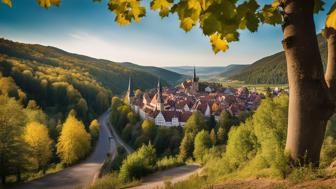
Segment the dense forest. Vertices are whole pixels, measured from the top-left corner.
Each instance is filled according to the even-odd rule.
[[[39,45],[25,44],[11,41],[4,39],[0,39],[0,54],[11,58],[15,58],[21,61],[28,61],[33,62],[37,66],[48,66],[49,69],[55,68],[69,70],[74,70],[82,75],[84,74],[100,83],[105,88],[113,92],[113,94],[120,95],[127,89],[129,76],[133,77],[134,86],[135,88],[144,89],[149,89],[155,86],[159,77],[161,78],[163,85],[174,85],[186,76],[165,70],[153,67],[138,66],[134,66],[134,64],[122,63],[118,63],[106,60],[98,59],[76,54],[74,54],[52,47]]]
[[[228,79],[232,80],[236,80],[243,81],[249,84],[287,84],[287,68],[285,56],[284,52],[280,52],[273,55],[264,58],[259,60],[247,67],[235,74],[230,76]],[[322,58],[323,63],[326,64],[327,60],[327,49],[326,40],[321,36],[323,35],[318,35],[318,42]]]

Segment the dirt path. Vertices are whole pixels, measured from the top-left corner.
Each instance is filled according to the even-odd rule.
[[[96,178],[105,159],[108,152],[115,156],[116,150],[116,141],[110,132],[109,128],[109,111],[107,111],[99,118],[100,128],[99,140],[98,141],[95,149],[88,159],[72,167],[67,168],[59,172],[34,180],[30,182],[21,184],[12,188],[16,189],[67,189],[80,188],[84,186],[88,185]]]
[[[188,179],[189,177],[190,176],[201,171],[201,170],[200,166],[196,165],[185,165],[187,166],[182,166],[162,171],[153,174],[147,177],[143,178],[143,183],[140,185],[129,189],[147,189],[160,188],[164,187],[164,183],[165,181],[169,181],[172,183],[174,183]]]

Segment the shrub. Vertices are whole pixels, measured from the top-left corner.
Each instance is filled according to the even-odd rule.
[[[92,120],[90,124],[89,129],[92,139],[92,141],[96,141],[98,139],[99,135],[99,124],[97,120],[95,119],[93,120]]]
[[[144,145],[139,149],[133,153],[128,156],[123,162],[121,168],[120,167],[119,179],[125,183],[134,180],[138,179],[141,177],[146,175],[154,170],[156,162],[156,155],[155,148],[150,144],[146,145]]]
[[[165,156],[165,157],[157,161],[156,166],[158,170],[162,170],[167,169],[174,167],[176,167],[184,164],[182,160],[180,158],[171,156]]]

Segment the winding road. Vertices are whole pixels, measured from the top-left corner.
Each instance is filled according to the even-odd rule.
[[[191,175],[200,173],[203,169],[198,165],[187,165],[183,166],[177,167],[162,171],[157,172],[142,179],[142,181],[143,181],[141,185],[130,188],[128,189],[155,189],[164,188],[166,180],[167,181],[168,181],[172,184],[188,179]]]
[[[46,176],[29,182],[18,185],[13,187],[15,189],[64,189],[83,188],[83,187],[91,184],[97,177],[105,159],[108,153],[112,154],[112,158],[116,153],[116,141],[113,134],[110,131],[109,126],[109,115],[110,111],[107,111],[99,118],[100,128],[99,138],[97,144],[93,153],[84,161],[74,166],[65,169],[59,172],[52,174]]]
[[[56,173],[48,175],[32,181],[11,187],[14,189],[66,189],[83,188],[93,183],[97,178],[108,153],[112,155],[112,159],[116,156],[117,152],[116,148],[117,144],[121,145],[129,155],[134,150],[128,146],[118,135],[114,128],[109,121],[110,110],[107,110],[99,119],[100,129],[99,138],[94,151],[87,159],[80,163]],[[191,175],[201,171],[200,167],[196,165],[187,165],[185,166],[178,167],[155,173],[147,177],[143,178],[143,183],[131,189],[147,189],[163,187],[167,177],[172,184],[186,179]]]

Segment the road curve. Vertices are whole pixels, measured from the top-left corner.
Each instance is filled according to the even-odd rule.
[[[113,137],[114,137],[115,141],[123,147],[127,153],[127,154],[131,154],[134,150],[130,147],[120,138],[118,134],[115,130],[115,129],[110,122],[110,120],[107,120],[107,123],[109,127]]]
[[[198,165],[184,165],[186,166],[182,166],[173,168],[155,173],[147,177],[143,178],[143,181],[141,185],[129,188],[130,189],[153,189],[164,188],[165,184],[165,181],[168,181],[172,183],[172,184],[175,183],[188,179],[191,175],[196,174],[201,172],[202,168]]]
[[[92,183],[92,182],[97,176],[104,161],[107,156],[107,153],[110,153],[114,156],[116,152],[116,142],[108,127],[109,127],[109,111],[106,111],[99,119],[100,127],[99,138],[97,144],[93,153],[84,161],[78,164],[63,170],[54,174],[48,175],[32,181],[18,185],[13,187],[15,189],[65,189],[82,188]]]

